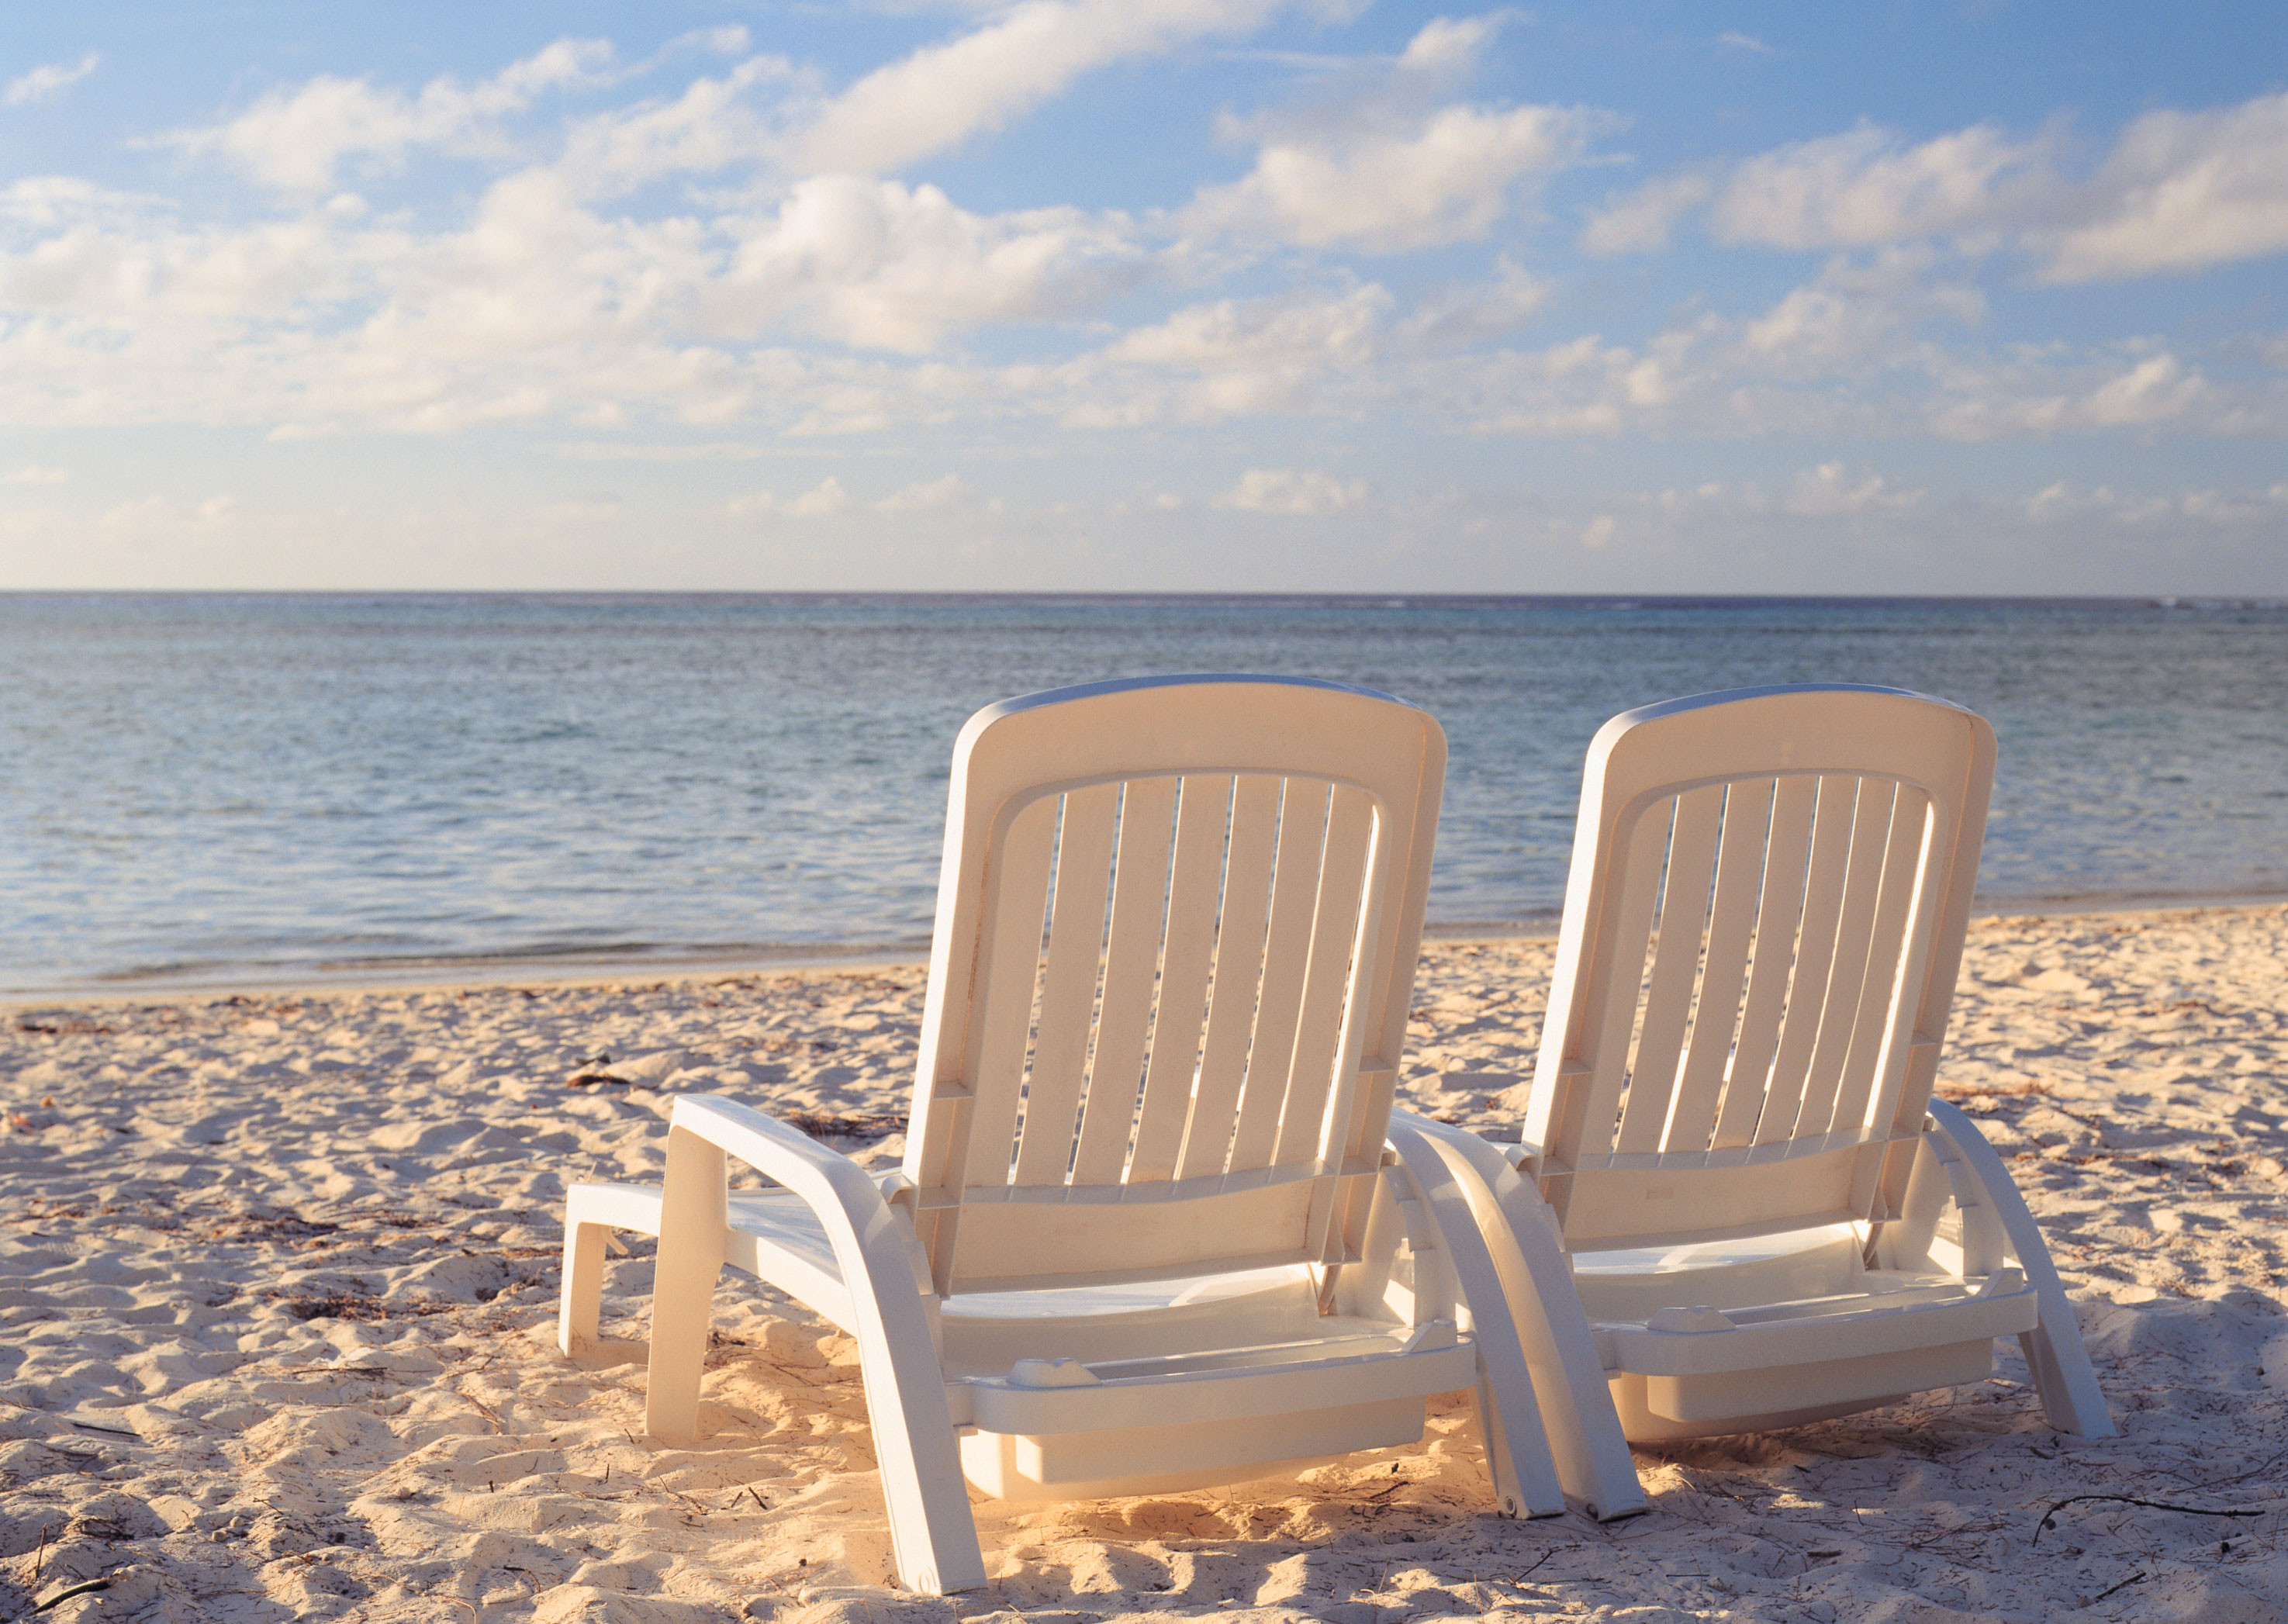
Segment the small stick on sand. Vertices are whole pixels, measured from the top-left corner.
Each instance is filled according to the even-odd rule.
[[[68,1600],[88,1594],[107,1590],[110,1588],[111,1580],[107,1579],[99,1579],[68,1588],[36,1604],[33,1610],[36,1613],[44,1612]]]
[[[2053,1503],[2046,1510],[2038,1527],[2031,1544],[2038,1544],[2042,1533],[2054,1527],[2056,1513],[2071,1505],[2085,1501],[2117,1501],[2141,1507],[2190,1515],[2252,1519],[2264,1514],[2260,1509],[2205,1509],[2117,1493],[2089,1493],[2073,1496]]]

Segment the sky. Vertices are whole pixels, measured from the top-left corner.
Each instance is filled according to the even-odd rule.
[[[886,0],[881,4],[221,0],[197,7],[91,0],[12,12],[0,44],[0,589],[944,590],[2288,595],[2288,5],[2148,3],[1588,4],[1486,10],[1342,0]]]

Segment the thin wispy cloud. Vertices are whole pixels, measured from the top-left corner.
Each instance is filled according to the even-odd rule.
[[[798,170],[884,173],[995,131],[1070,89],[1083,75],[1126,59],[1162,54],[1197,39],[1243,37],[1292,4],[1292,0],[1164,0],[1144,6],[1129,0],[1026,0],[982,27],[877,69],[822,105],[790,147],[790,164]]]
[[[1706,201],[1712,189],[1711,178],[1704,174],[1688,173],[1656,178],[1612,199],[1591,215],[1580,235],[1580,247],[1593,254],[1648,253],[1668,247],[1672,231],[1678,220]]]
[[[95,71],[101,60],[99,53],[90,51],[75,63],[58,62],[42,65],[8,81],[0,91],[0,103],[9,107],[23,107],[53,99]]]

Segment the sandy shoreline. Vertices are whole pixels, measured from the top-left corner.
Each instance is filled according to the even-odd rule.
[[[272,970],[223,970],[203,975],[102,978],[32,990],[0,988],[0,1017],[25,1009],[206,1002],[236,994],[268,997],[431,993],[508,987],[536,988],[653,986],[822,971],[869,970],[923,966],[929,956],[926,942],[889,946],[626,955],[571,953],[426,964],[419,960],[371,966],[298,968]],[[2052,903],[2020,907],[1980,907],[1973,918],[2129,916],[2288,906],[2288,896],[2218,895]],[[1425,940],[1434,947],[1450,947],[1555,940],[1560,921],[1553,915],[1545,920],[1490,924],[1429,925]]]
[[[2087,1445],[2043,1427],[2014,1351],[1979,1388],[1792,1432],[1639,1454],[1655,1513],[1620,1525],[1492,1518],[1458,1406],[1444,1404],[1426,1447],[1362,1457],[1294,1480],[1181,1496],[980,1513],[993,1588],[931,1602],[884,1588],[887,1548],[848,1345],[745,1282],[726,1283],[708,1397],[729,1423],[696,1450],[640,1442],[641,1372],[576,1370],[551,1349],[561,1186],[583,1176],[656,1177],[670,1097],[720,1090],[806,1122],[869,1159],[895,1159],[922,990],[918,967],[640,976],[624,981],[17,1002],[0,1034],[0,1619],[99,1576],[112,1583],[41,1618],[654,1620],[1247,1617],[1355,1624],[1447,1616],[1919,1620],[2194,1617],[2211,1624],[2288,1615],[2288,907],[1987,919],[1975,924],[1942,1083],[2012,1162],[2076,1298],[2124,1438]],[[1537,1037],[1552,944],[1520,938],[1431,945],[1405,1073],[1410,1104],[1483,1127],[1508,1121]],[[608,1279],[607,1334],[639,1335],[650,1248],[635,1245]],[[2255,1516],[2213,1517],[2097,1499],[2044,1511],[2077,1495],[2125,1496]]]

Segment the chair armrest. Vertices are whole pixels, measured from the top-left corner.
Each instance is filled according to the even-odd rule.
[[[792,1191],[802,1185],[812,1195],[830,1192],[837,1205],[865,1207],[864,1194],[870,1193],[880,1203],[881,1192],[871,1177],[846,1156],[816,1142],[802,1131],[755,1109],[721,1096],[683,1096],[673,1101],[670,1129],[685,1130],[736,1157]]]
[[[1540,1147],[1520,1143],[1498,1143],[1456,1124],[1443,1123],[1401,1107],[1394,1110],[1393,1119],[1446,1147],[1470,1166],[1490,1194],[1494,1197],[1512,1223],[1536,1222],[1544,1227],[1561,1251],[1564,1244],[1561,1227],[1532,1184]]]
[[[884,1252],[892,1246],[914,1273],[918,1295],[931,1297],[935,1290],[909,1225],[901,1222],[875,1178],[846,1155],[821,1145],[798,1129],[732,1099],[710,1096],[685,1096],[675,1100],[671,1117],[671,1136],[683,1132],[747,1163],[783,1186],[814,1213],[824,1225],[847,1281],[886,1279]]]

